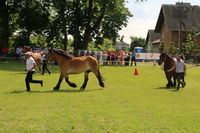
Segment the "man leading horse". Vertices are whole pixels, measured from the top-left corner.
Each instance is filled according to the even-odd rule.
[[[183,87],[186,85],[184,79],[185,72],[186,68],[185,64],[183,60],[181,60],[181,56],[179,54],[176,58],[176,60],[175,60],[165,53],[162,53],[160,56],[160,60],[159,58],[158,63],[160,66],[163,62],[164,64],[164,69],[166,77],[168,81],[167,85],[165,86],[168,88],[172,87],[176,87],[176,78],[178,82],[178,84],[177,89],[178,91],[181,83]],[[172,81],[172,76],[174,81],[173,83]],[[181,80],[182,78],[182,82]]]
[[[167,70],[167,72],[171,72],[171,71],[175,70],[176,76],[177,81],[178,81],[177,89],[178,91],[180,87],[180,83],[181,84],[183,88],[186,84],[184,80],[184,76],[186,71],[186,66],[183,60],[181,60],[181,56],[179,55],[177,55],[176,60],[174,65],[171,69]],[[181,80],[182,78],[182,82]]]

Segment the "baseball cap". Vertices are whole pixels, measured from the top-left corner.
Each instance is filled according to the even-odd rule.
[[[33,53],[29,52],[26,52],[25,55],[31,55]]]

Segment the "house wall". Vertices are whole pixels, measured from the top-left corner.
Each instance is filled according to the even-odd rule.
[[[167,28],[166,24],[163,24],[162,28],[161,29],[161,43],[163,43],[165,47],[168,47],[173,46],[178,48],[179,46],[179,31],[172,31],[168,29]],[[183,42],[186,41],[186,32],[182,32],[183,38],[182,42],[183,40]]]
[[[151,53],[159,53],[160,52],[159,49],[159,45],[161,44],[157,43],[152,44],[153,46],[152,45],[152,49]]]
[[[171,31],[171,40],[170,40],[176,48],[177,47],[179,46],[179,32],[177,31]]]
[[[116,47],[117,50],[125,50],[129,48],[129,45],[117,44]]]
[[[195,37],[194,40],[194,41],[197,45],[198,46],[200,47],[200,35],[199,35]]]
[[[170,45],[171,39],[171,33],[167,28],[166,24],[163,24],[161,30],[161,37],[160,41],[163,45],[164,44],[165,47],[168,47]]]

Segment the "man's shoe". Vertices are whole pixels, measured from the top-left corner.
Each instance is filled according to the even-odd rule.
[[[42,88],[43,86],[43,81],[40,82],[41,86]]]

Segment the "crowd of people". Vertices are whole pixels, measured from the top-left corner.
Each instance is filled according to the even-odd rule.
[[[79,56],[92,56],[96,58],[101,65],[108,66],[112,65],[113,66],[132,66],[134,63],[135,67],[137,64],[134,50],[133,52],[124,52],[106,51],[95,51],[83,50],[79,50],[78,55]],[[15,51],[16,60],[20,61],[24,60],[24,50],[26,46],[25,47],[19,46],[18,46]],[[33,47],[31,48],[30,48],[33,53],[44,53],[48,52],[48,49],[44,47],[37,48]],[[4,61],[6,60],[7,55],[9,51],[9,49],[8,48],[4,48],[0,51],[2,51],[1,60]],[[66,51],[69,54],[73,55],[73,51],[71,48]]]
[[[121,52],[107,51],[101,52],[103,51],[87,51],[81,50],[83,51],[79,51],[79,56],[92,56],[96,58],[98,62],[105,66],[111,65],[118,66],[123,66],[121,65],[127,66],[131,65],[132,66],[134,62],[135,67],[137,65],[136,60],[135,54],[134,50],[133,52]]]

